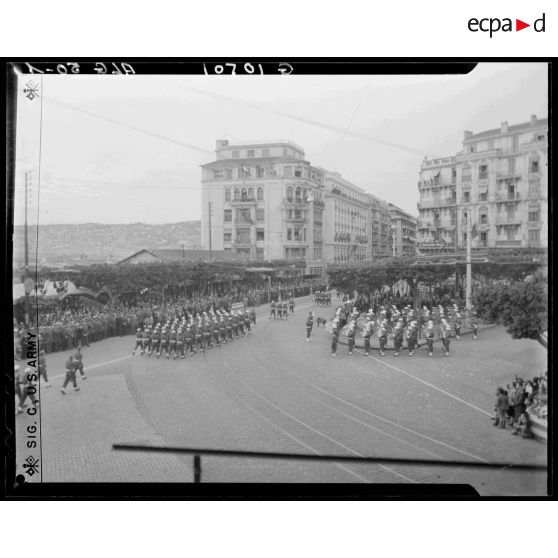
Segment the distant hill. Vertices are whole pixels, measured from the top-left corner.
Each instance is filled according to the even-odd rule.
[[[201,221],[182,222],[156,225],[142,223],[122,224],[108,224],[90,223],[75,225],[39,225],[39,245],[38,262],[43,265],[79,264],[116,262],[144,248],[172,248],[197,249],[201,248]],[[14,267],[24,264],[24,226],[15,226],[14,231]],[[29,261],[34,263],[37,231],[35,226],[30,226],[28,231],[29,243]]]

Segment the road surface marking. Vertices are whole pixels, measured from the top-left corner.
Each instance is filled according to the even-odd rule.
[[[388,367],[416,380],[417,381],[448,396],[482,413],[487,416],[492,417],[493,415],[480,408],[473,404],[462,399],[457,396],[446,391],[428,382],[386,362],[385,360],[382,360],[372,356],[370,358]],[[362,354],[361,350],[355,349],[360,353]]]

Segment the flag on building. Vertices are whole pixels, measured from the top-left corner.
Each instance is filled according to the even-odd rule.
[[[471,238],[473,239],[477,237],[478,236],[478,232],[477,227],[475,222],[471,230]]]

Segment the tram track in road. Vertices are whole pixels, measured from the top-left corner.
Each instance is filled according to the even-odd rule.
[[[489,461],[482,457],[435,438],[419,432],[371,411],[346,399],[319,385],[296,374],[287,369],[286,373],[306,386],[338,402],[342,405],[354,410],[384,424],[388,425],[406,433],[416,438],[427,441],[452,451],[468,458],[476,460],[483,464]],[[406,445],[419,449],[423,452],[427,453],[432,457],[443,459],[438,453],[431,452],[422,446],[417,446],[389,433],[385,430],[380,429],[365,422],[368,428],[378,431],[389,437],[397,440]],[[331,406],[319,399],[322,404],[341,414],[345,414],[336,407]],[[259,360],[260,364],[264,365],[252,348],[251,349],[252,354],[255,359]],[[359,372],[362,372],[351,359],[343,362],[355,365]],[[284,353],[278,356],[282,358],[288,358],[289,355]],[[355,418],[351,416],[351,419],[357,422],[362,422]]]
[[[237,395],[245,406],[255,412],[258,416],[307,449],[318,455],[326,453],[318,451],[313,445],[305,442],[281,426],[275,421],[257,410],[246,401],[246,392],[249,392],[260,401],[264,403],[266,408],[272,410],[288,420],[291,424],[294,423],[306,431],[327,441],[328,445],[332,444],[350,454],[360,457],[366,457],[362,453],[327,434],[291,413],[279,404],[268,398],[252,385],[238,376],[238,370],[233,367],[229,361],[224,359],[223,364],[231,374],[219,376],[220,382],[222,378],[230,384],[235,384]],[[400,480],[411,483],[418,483],[419,481],[390,467],[379,464],[375,466]],[[362,482],[375,482],[340,464],[332,464],[341,468]],[[269,365],[261,361],[250,348],[251,356],[265,368],[269,370]],[[247,346],[250,346],[250,338],[248,338]],[[270,327],[270,321],[264,328]]]

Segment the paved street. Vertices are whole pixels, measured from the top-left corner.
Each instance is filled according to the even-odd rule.
[[[287,321],[269,321],[267,305],[258,310],[258,325],[251,335],[187,359],[174,361],[132,355],[133,337],[111,338],[83,350],[88,379],[80,382],[81,391],[60,394],[63,366],[68,353],[49,355],[47,362],[53,388],[41,388],[41,419],[43,482],[192,482],[192,457],[111,451],[112,443],[164,444],[223,449],[459,460],[546,463],[546,444],[532,440],[524,440],[493,427],[491,420],[495,386],[510,382],[516,374],[526,379],[546,368],[546,351],[533,340],[513,341],[500,327],[484,330],[476,342],[469,335],[451,343],[452,357],[443,357],[438,343],[431,359],[422,348],[414,357],[372,354],[365,358],[359,350],[349,357],[346,346],[340,346],[337,358],[330,357],[328,330],[315,327],[310,343],[305,342],[305,318],[312,304],[309,297],[297,300],[295,316]],[[470,483],[484,495],[546,495],[546,473],[539,472],[391,465],[361,465],[203,457],[203,482],[406,482]],[[334,308],[315,308],[316,316],[329,318]],[[25,451],[19,440],[18,463]],[[18,416],[16,426],[25,418]]]

